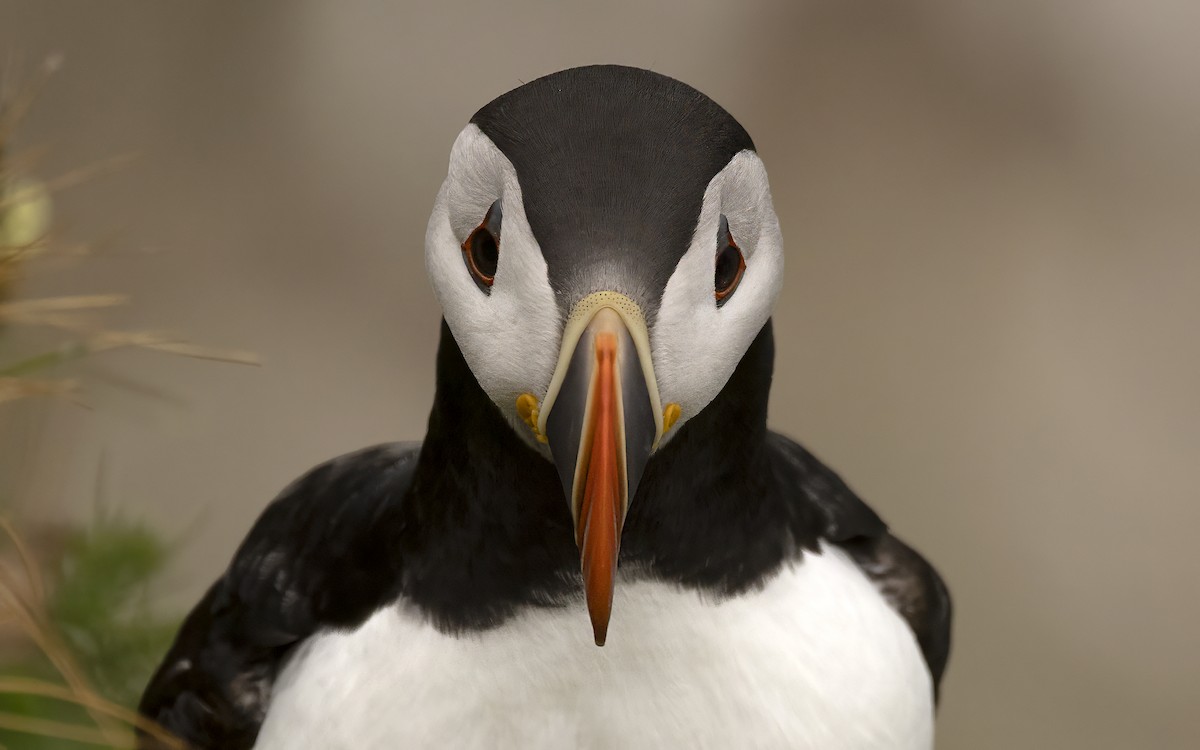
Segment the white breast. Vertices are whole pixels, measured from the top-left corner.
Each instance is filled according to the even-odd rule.
[[[618,581],[607,646],[595,647],[584,605],[528,611],[493,630],[459,637],[444,635],[401,606],[384,608],[354,632],[321,634],[304,643],[281,673],[257,746],[260,750],[414,748],[658,748],[669,747],[808,748],[826,750],[926,750],[933,746],[931,680],[911,631],[841,550],[828,547],[779,573],[761,590],[721,602],[706,601],[695,593],[653,581]]]

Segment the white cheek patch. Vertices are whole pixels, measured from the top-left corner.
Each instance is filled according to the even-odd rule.
[[[691,246],[668,281],[651,334],[655,371],[663,404],[679,403],[682,415],[663,439],[668,441],[686,421],[700,412],[721,391],[745,353],[769,317],[782,284],[783,260],[781,232],[771,200],[766,171],[758,155],[749,150],[738,153],[708,184]],[[720,215],[726,215],[730,231],[745,256],[746,270],[736,290],[719,309],[714,296],[714,276]]]
[[[515,169],[497,147],[472,123],[461,132],[452,148],[448,175],[437,197],[426,233],[426,266],[443,314],[476,380],[523,438],[536,447],[529,430],[525,428],[515,406],[516,398],[525,391],[544,397],[556,363],[561,326],[560,313],[548,279],[547,266],[529,226]],[[488,208],[497,198],[502,201],[499,261],[491,294],[479,290],[464,262],[461,243],[482,220]]]

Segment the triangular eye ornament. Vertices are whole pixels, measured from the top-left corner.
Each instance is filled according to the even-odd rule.
[[[744,256],[732,235],[725,215],[721,214],[715,263],[714,290],[717,306],[721,307],[732,295],[743,277],[746,267]]]
[[[485,293],[489,294],[498,268],[501,232],[502,211],[501,202],[498,198],[489,208],[479,226],[474,229],[461,246],[467,267],[477,285]]]

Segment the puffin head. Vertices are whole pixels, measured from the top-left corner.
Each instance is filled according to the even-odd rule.
[[[503,94],[478,111],[453,144],[447,177],[438,194],[426,235],[426,265],[447,324],[476,380],[519,436],[556,466],[574,523],[588,605],[597,646],[606,638],[622,526],[648,460],[719,394],[770,315],[782,282],[783,246],[764,167],[743,127],[714,101],[683,83],[653,72],[620,66],[588,66],[551,74]]]

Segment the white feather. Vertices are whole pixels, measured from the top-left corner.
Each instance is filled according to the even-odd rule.
[[[771,313],[783,281],[783,254],[781,230],[773,207],[765,167],[757,154],[749,150],[738,153],[708,184],[690,248],[678,264],[665,289],[651,333],[655,373],[663,403],[679,403],[682,414],[666,438],[674,436],[686,421],[700,412],[720,392]],[[745,255],[746,271],[735,293],[718,309],[713,292],[719,221],[722,214],[728,218],[730,232]]]
[[[473,123],[461,131],[452,149],[447,177],[437,197],[426,232],[426,266],[436,295],[450,329],[477,381],[522,438],[549,457],[548,451],[534,440],[516,412],[516,397],[529,390],[543,396],[557,361],[563,321],[548,279],[547,266],[527,220],[520,186],[511,163]],[[482,221],[490,205],[499,198],[502,202],[502,256],[490,294],[483,293],[472,279],[463,259],[461,244]]]
[[[256,747],[262,750],[308,748],[369,750],[402,747],[505,748],[783,748],[833,750],[927,750],[933,745],[931,680],[912,633],[841,549],[829,547],[780,572],[760,590],[716,603],[659,581],[619,580],[607,646],[594,647],[584,603],[549,609],[530,609],[493,630],[455,637],[441,633],[400,603],[381,610],[354,632],[321,634],[304,643],[282,672]]]
[[[564,322],[549,280],[546,262],[526,217],[521,188],[514,166],[485,134],[472,123],[461,132],[452,148],[448,173],[436,201],[426,233],[426,262],[429,276],[450,329],[477,381],[525,441],[550,458],[545,446],[534,442],[515,409],[515,399],[527,391],[544,399],[557,362]],[[756,153],[746,150],[736,154],[707,186],[691,244],[665,287],[657,316],[649,324],[654,370],[662,403],[680,403],[682,416],[666,436],[668,440],[719,393],[770,314],[782,284],[783,260],[782,239],[763,163]],[[490,294],[481,293],[471,278],[462,257],[461,244],[498,198],[503,201],[502,257]],[[719,216],[726,215],[731,232],[745,255],[747,269],[738,289],[723,307],[717,308],[713,292]]]

